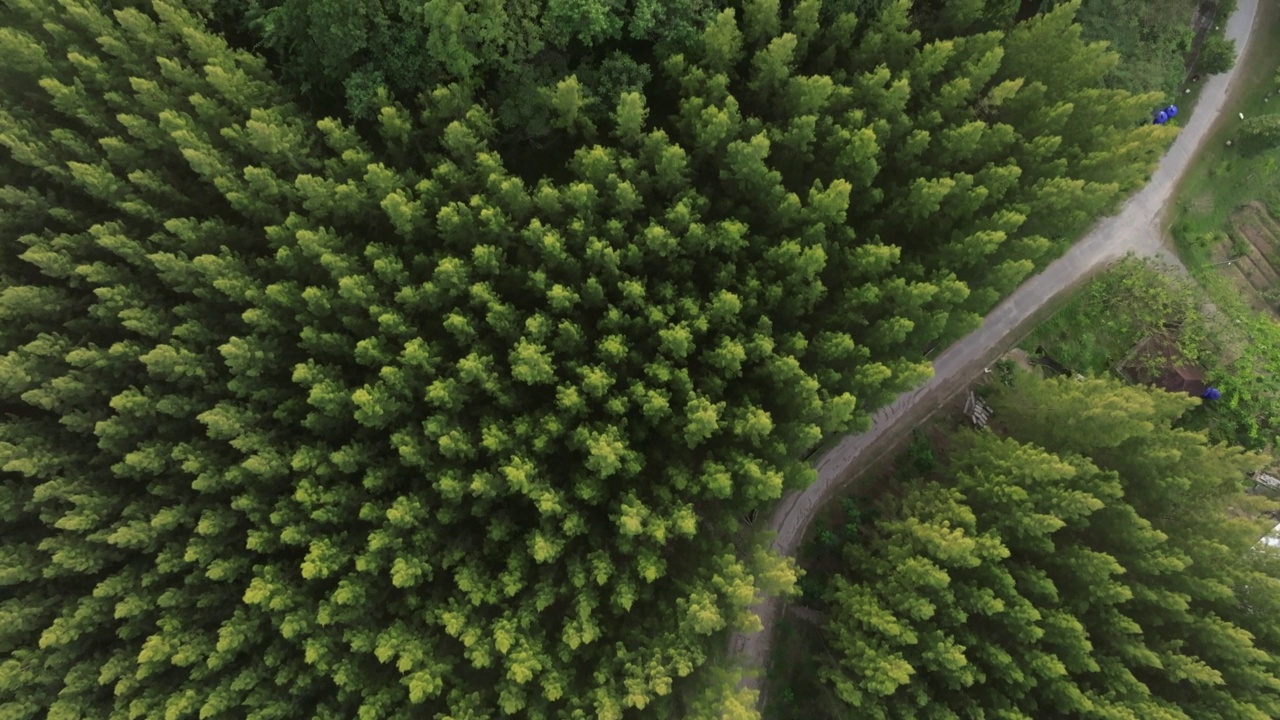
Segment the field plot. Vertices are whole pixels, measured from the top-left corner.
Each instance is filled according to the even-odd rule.
[[[1222,263],[1229,279],[1238,286],[1245,297],[1255,309],[1280,314],[1280,224],[1261,202],[1254,201],[1246,204],[1231,216],[1229,234],[1232,242],[1219,245],[1212,250],[1213,263]]]

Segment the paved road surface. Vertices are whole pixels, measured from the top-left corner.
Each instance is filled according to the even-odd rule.
[[[1146,187],[1127,201],[1119,213],[1098,223],[1087,236],[1041,273],[1029,279],[987,316],[982,326],[944,351],[934,362],[934,377],[922,386],[904,394],[874,415],[873,427],[865,433],[847,438],[816,461],[818,479],[802,492],[793,492],[782,499],[768,520],[768,528],[778,533],[772,547],[783,555],[794,556],[807,529],[823,504],[840,495],[861,469],[873,464],[917,425],[962,389],[1033,326],[1048,302],[1076,286],[1107,265],[1129,253],[1156,258],[1181,266],[1163,242],[1162,213],[1176,186],[1217,120],[1238,73],[1234,70],[1208,79],[1191,118],[1161,161]],[[765,700],[761,680],[773,642],[775,626],[784,604],[772,597],[755,606],[765,629],[754,634],[734,634],[729,650],[749,673],[744,686],[761,689],[760,706]],[[1257,12],[1257,0],[1239,0],[1237,9],[1228,22],[1226,35],[1234,40],[1242,58],[1249,45]]]

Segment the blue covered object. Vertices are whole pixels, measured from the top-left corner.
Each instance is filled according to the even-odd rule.
[[[1163,111],[1171,118],[1176,117],[1178,113],[1178,109],[1176,105],[1171,105]]]
[[[1218,400],[1221,396],[1220,390],[1214,387],[1207,388],[1202,394],[1201,398],[1212,401]]]
[[[1169,118],[1166,112],[1160,111],[1155,117],[1154,124],[1165,124]]]

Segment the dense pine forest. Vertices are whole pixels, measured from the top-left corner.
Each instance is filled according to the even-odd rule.
[[[805,717],[916,718],[1231,718],[1265,720],[1280,715],[1280,555],[1254,548],[1260,532],[1240,479],[1266,461],[1178,427],[1179,420],[1198,400],[1103,379],[1035,381],[1026,373],[994,403],[1004,434],[963,431],[953,439],[951,458],[933,473],[903,482],[868,515],[875,519],[851,530],[818,603],[829,613],[825,661],[819,673],[827,712]]]
[[[1144,181],[1175,129],[1150,125],[1149,111],[1165,99],[1106,87],[1116,54],[1083,40],[1072,3],[1017,21],[1014,2],[871,0],[708,2],[232,2],[201,0],[0,0],[0,539],[0,717],[6,718],[750,718],[755,705],[722,655],[725,633],[759,623],[748,609],[757,593],[791,593],[796,570],[743,527],[740,518],[811,479],[802,457],[826,436],[865,427],[871,411],[928,376],[925,349],[965,333],[999,299]]]

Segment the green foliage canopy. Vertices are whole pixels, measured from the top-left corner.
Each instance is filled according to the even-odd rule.
[[[1280,147],[1280,114],[1274,114],[1257,115],[1247,118],[1240,123],[1239,130],[1240,135],[1243,140],[1256,143],[1264,147]]]
[[[1137,343],[1155,335],[1173,343],[1181,354],[1206,369],[1211,383],[1222,391],[1222,399],[1202,406],[1182,419],[1184,426],[1195,425],[1207,429],[1213,439],[1257,450],[1273,446],[1280,423],[1280,362],[1273,349],[1280,346],[1280,327],[1270,315],[1261,313],[1243,301],[1237,288],[1224,278],[1206,274],[1195,280],[1144,261],[1130,260],[1119,263],[1089,283],[1075,298],[1031,335],[1031,345],[1042,345],[1057,359],[1076,371],[1097,374],[1109,373],[1116,364],[1125,361]],[[1207,241],[1220,241],[1212,235]]]
[[[1212,34],[1206,40],[1197,59],[1197,67],[1206,74],[1217,74],[1225,72],[1233,66],[1236,60],[1236,49],[1234,40],[1217,34]]]
[[[995,404],[997,416],[1012,436],[1003,440],[988,432],[962,434],[947,469],[954,479],[947,483],[916,482],[883,504],[884,514],[863,542],[846,545],[847,571],[833,580],[825,596],[832,613],[828,634],[835,655],[822,672],[840,697],[863,718],[1046,717],[1270,718],[1279,713],[1280,672],[1273,619],[1256,602],[1273,608],[1280,581],[1275,555],[1252,552],[1258,524],[1238,519],[1244,473],[1262,462],[1233,447],[1208,445],[1203,435],[1177,429],[1174,423],[1196,400],[1101,379],[1037,381],[1025,376]]]
[[[612,99],[622,89],[640,90],[647,71],[646,55],[664,47],[683,48],[695,40],[703,22],[722,4],[704,0],[356,0],[202,0],[208,13],[234,32],[253,38],[255,45],[271,55],[287,81],[311,95],[345,104],[354,117],[371,118],[382,108],[377,90],[384,89],[402,102],[412,103],[420,94],[452,82],[468,83],[509,121],[506,131],[540,135],[528,106],[535,90],[570,72],[592,77],[591,88]]]
[[[756,592],[787,592],[795,575],[782,559],[734,541],[739,516],[810,479],[800,457],[825,435],[865,425],[867,413],[928,374],[918,349],[959,331],[1143,177],[1169,130],[1132,124],[1150,99],[1096,89],[1110,55],[1078,40],[1069,8],[1012,30],[923,43],[904,1],[891,4],[854,39],[851,14],[823,25],[818,2],[799,3],[788,15],[763,0],[717,16],[689,51],[661,63],[661,105],[626,91],[602,115],[582,112],[594,99],[572,75],[546,89],[558,131],[574,149],[561,178],[526,183],[504,167],[493,117],[461,84],[432,88],[421,112],[381,103],[373,120],[384,158],[346,124],[306,121],[254,55],[236,51],[169,0],[107,14],[92,0],[11,0],[2,9],[5,95],[0,100],[0,471],[4,599],[0,601],[0,686],[7,717],[489,717],[749,717],[749,699],[709,656],[727,631],[759,622],[748,610]]]
[[[1,685],[7,716],[398,717],[410,712],[431,716],[616,717],[643,709],[660,716],[717,717],[737,700],[731,675],[690,685],[717,633],[756,621],[746,610],[756,591],[785,592],[794,578],[778,557],[735,554],[733,517],[806,479],[796,456],[820,435],[851,424],[858,382],[875,389],[893,370],[857,362],[869,352],[837,334],[803,335],[790,320],[812,313],[822,253],[794,241],[776,248],[756,241],[744,223],[701,218],[703,200],[689,191],[685,153],[658,132],[644,131],[629,154],[584,147],[569,184],[526,187],[486,147],[492,124],[458,92],[438,91],[433,114],[415,119],[390,106],[379,115],[385,142],[406,144],[419,134],[443,139],[422,173],[382,165],[350,129],[330,120],[308,127],[267,78],[260,60],[230,50],[174,4],[102,15],[91,2],[13,4],[5,10],[6,87],[15,88],[3,103],[4,294],[2,459],[5,554]],[[798,210],[797,229],[825,217]]]

